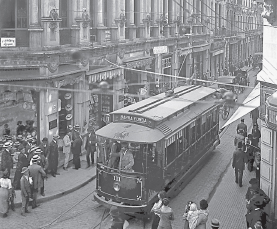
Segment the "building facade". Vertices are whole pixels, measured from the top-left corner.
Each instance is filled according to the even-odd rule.
[[[223,69],[231,63],[237,64],[249,56],[262,49],[262,37],[259,12],[260,8],[251,0],[241,1],[175,0],[38,0],[5,0],[0,10],[1,19],[0,80],[1,106],[7,115],[1,117],[1,123],[8,123],[14,132],[17,122],[31,120],[36,128],[39,140],[46,136],[51,139],[54,134],[65,135],[66,126],[79,124],[85,132],[89,125],[97,129],[108,121],[108,113],[149,96],[166,90],[179,84],[186,83],[187,78],[196,77],[201,78],[205,73],[215,78],[223,74]],[[107,81],[110,85],[106,93],[98,92],[100,81]],[[171,76],[182,76],[184,80],[175,78]],[[15,110],[23,115],[15,116]]]

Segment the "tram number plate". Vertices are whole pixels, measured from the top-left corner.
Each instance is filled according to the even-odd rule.
[[[114,176],[114,181],[120,182],[121,178],[122,177],[116,176]]]

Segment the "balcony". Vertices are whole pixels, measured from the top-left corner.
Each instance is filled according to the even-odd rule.
[[[2,38],[7,37],[12,38],[16,38],[16,47],[29,47],[29,33],[27,29],[2,29],[1,32],[0,37]]]

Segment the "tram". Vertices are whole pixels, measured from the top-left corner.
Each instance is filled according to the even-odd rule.
[[[169,196],[173,196],[176,190],[181,190],[196,174],[202,167],[208,159],[210,154],[220,142],[219,139],[219,105],[215,103],[213,97],[215,89],[201,86],[191,85],[176,88],[170,93],[162,93],[110,113],[110,123],[102,128],[96,131],[98,142],[98,153],[96,190],[94,194],[95,200],[106,207],[116,206],[124,212],[131,213],[148,214],[155,201],[157,201],[157,195],[159,191],[165,190]],[[132,153],[134,161],[132,168],[128,170],[121,169],[120,167],[112,166],[110,154],[114,144],[118,146],[123,143],[127,144],[130,152]],[[120,155],[123,153],[118,148],[116,152]]]

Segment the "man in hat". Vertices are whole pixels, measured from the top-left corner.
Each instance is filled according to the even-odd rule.
[[[42,151],[42,154],[46,157],[48,156],[49,152],[48,138],[44,137],[42,140],[41,145],[40,143],[39,147]]]
[[[16,132],[17,136],[20,135],[22,135],[25,129],[25,127],[22,123],[22,121],[18,121],[17,124],[17,128]]]
[[[12,156],[10,152],[11,147],[11,143],[9,142],[5,142],[5,144],[3,146],[4,149],[3,149],[1,157],[1,170],[3,171],[7,170],[8,172],[9,177],[10,175],[10,171],[13,167],[13,161]]]
[[[133,154],[129,151],[128,147],[128,143],[126,142],[122,142],[121,145],[120,160],[119,165],[119,169],[122,170],[126,170],[133,171],[132,168],[132,167],[134,164],[134,159]]]
[[[39,148],[35,151],[35,155],[37,155],[39,157],[38,160],[37,164],[41,166],[44,171],[46,175],[46,176],[43,177],[43,180],[41,189],[39,190],[42,196],[45,196],[44,189],[44,180],[48,178],[47,176],[46,169],[48,165],[47,163],[48,163],[45,156],[42,154],[42,150]]]
[[[212,219],[211,222],[211,229],[218,229],[220,226],[219,220],[215,219]]]
[[[198,211],[198,217],[196,225],[196,228],[194,229],[206,229],[206,222],[208,221],[208,217],[209,213],[207,209],[208,208],[208,204],[206,200],[204,199],[203,198],[200,202],[200,209]]]
[[[26,140],[27,143],[25,147],[26,149],[26,153],[29,154],[29,150],[31,149],[32,145],[32,140],[33,140],[31,135],[27,135]]]
[[[252,118],[252,121],[253,125],[257,123],[257,119],[259,118],[259,110],[260,109],[256,108],[250,112],[250,118]]]
[[[244,120],[242,117],[241,121],[242,122],[238,124],[237,127],[237,133],[240,133],[238,131],[241,130],[243,130],[243,134],[245,138],[247,135],[247,126],[244,122]]]
[[[90,130],[89,128],[89,132],[87,136],[85,147],[86,151],[87,151],[86,156],[87,164],[87,168],[90,167],[91,163],[93,165],[94,163],[94,154],[96,150],[96,142],[97,144],[96,136],[94,131],[95,130],[91,128]],[[91,162],[90,161],[91,158]]]
[[[22,203],[21,215],[24,216],[25,216],[25,213],[29,213],[28,208],[29,203],[29,199],[31,195],[31,187],[29,179],[29,171],[27,167],[23,167],[21,172],[23,175],[20,180],[21,191]]]
[[[10,129],[7,123],[5,125],[4,123],[4,128],[2,133],[4,134],[2,135],[8,135],[9,137],[10,133]]]
[[[71,153],[71,146],[72,142],[71,137],[71,132],[68,130],[66,134],[63,139],[63,152],[65,155],[65,159],[63,169],[66,170],[67,170],[68,165]]]
[[[20,154],[18,156],[18,160],[16,168],[16,170],[14,178],[13,185],[15,189],[16,190],[20,190],[20,180],[22,176],[22,174],[21,172],[23,167],[27,167],[29,164],[28,158],[26,152],[25,154],[25,149],[21,144],[18,149],[20,152]]]
[[[249,227],[254,229],[255,228],[254,225],[259,221],[261,225],[265,228],[266,222],[266,214],[260,206],[262,203],[262,198],[259,198],[258,200],[257,198],[255,202],[253,202],[253,205],[250,212],[249,210],[246,215],[245,214],[246,218],[247,228],[249,228]]]
[[[239,129],[237,134],[235,135],[234,144],[237,149],[237,147],[239,142],[240,142],[244,143],[245,141],[244,133],[243,130]]]
[[[252,142],[253,146],[258,147],[259,140],[261,136],[261,135],[260,131],[256,122],[253,126],[252,133],[253,138]]]
[[[260,207],[263,208],[264,208],[266,204],[270,202],[270,198],[267,196],[263,190],[259,188],[259,184],[257,179],[256,178],[252,178],[249,182],[249,184],[251,184],[250,188],[249,186],[246,195],[246,201],[248,210],[252,206],[254,201],[255,201],[255,198],[261,196],[263,200],[263,202]]]
[[[75,168],[77,171],[80,167],[80,156],[82,152],[81,150],[82,144],[82,140],[80,135],[78,133],[75,138],[73,142],[72,149],[73,159],[73,163],[75,167]]]
[[[249,134],[248,137],[245,138],[245,146],[244,144],[245,149],[244,152],[246,153],[248,160],[248,170],[251,172],[253,170],[254,156],[254,147],[252,145],[252,134]]]
[[[72,131],[72,139],[73,141],[78,137],[80,136],[80,125],[76,124],[74,127],[74,129]]]
[[[39,206],[37,203],[37,199],[38,191],[39,189],[40,191],[43,186],[43,180],[45,176],[46,178],[46,174],[40,165],[38,165],[39,156],[38,155],[34,155],[32,159],[32,165],[31,165],[28,167],[31,178],[32,176],[33,184],[33,196],[32,207],[33,209]]]
[[[239,142],[238,145],[238,149],[233,153],[233,157],[232,166],[235,170],[235,182],[240,184],[239,185],[241,188],[242,186],[242,182],[243,172],[245,168],[245,163],[247,163],[247,158],[246,154],[242,151],[242,146],[243,148],[242,142]]]
[[[52,176],[55,177],[57,176],[55,175],[61,175],[57,172],[58,166],[58,160],[59,154],[58,145],[57,140],[58,142],[59,137],[58,135],[54,135],[52,140],[49,146],[49,155],[47,159],[48,159],[48,169],[49,169]]]
[[[255,157],[254,161],[255,159],[256,169],[256,178],[259,182],[260,178],[260,171],[261,155],[260,148],[258,147],[259,148],[255,150]]]

